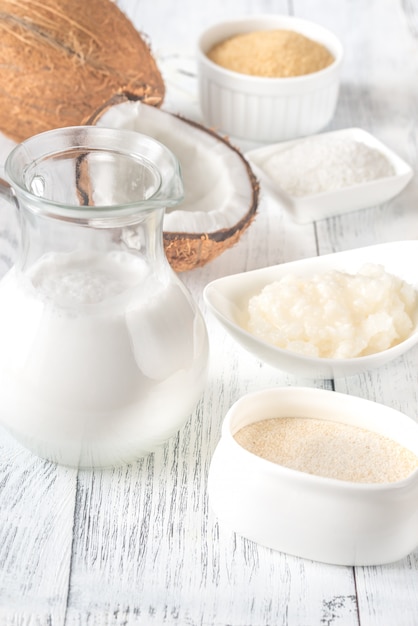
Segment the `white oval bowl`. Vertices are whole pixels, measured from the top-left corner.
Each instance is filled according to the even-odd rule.
[[[365,484],[326,478],[290,469],[263,459],[250,452],[237,443],[233,436],[243,426],[262,419],[286,417],[305,417],[336,421],[370,430],[390,438],[418,455],[418,424],[404,414],[383,405],[356,397],[320,389],[293,387],[262,390],[242,397],[229,410],[223,423],[222,434],[211,461],[208,480],[209,503],[220,524],[246,538],[273,549],[300,557],[337,565],[377,565],[399,560],[415,549],[418,544],[418,469],[405,479],[391,483]]]
[[[289,274],[308,277],[314,274],[334,270],[356,273],[364,263],[373,263],[382,265],[387,272],[399,277],[412,285],[418,290],[416,269],[418,265],[418,241],[410,240],[382,244],[316,257],[305,259],[224,277],[211,282],[204,288],[204,299],[209,309],[237,342],[256,357],[272,366],[300,377],[316,379],[329,379],[359,374],[364,371],[379,367],[402,355],[418,343],[418,328],[404,341],[386,350],[365,356],[350,358],[324,358],[308,356],[277,347],[258,338],[245,329],[248,316],[248,303],[250,298],[261,291],[264,286]]]
[[[282,141],[318,132],[330,122],[334,114],[338,98],[341,65],[343,57],[343,47],[337,37],[327,29],[313,22],[289,16],[269,14],[243,17],[239,19],[224,21],[211,26],[201,34],[198,43],[199,98],[205,123],[218,130],[238,138],[262,142]],[[273,29],[293,30],[326,46],[335,57],[334,63],[324,69],[307,75],[285,78],[271,78],[251,76],[228,70],[211,61],[206,54],[214,45],[234,35],[253,31]]]

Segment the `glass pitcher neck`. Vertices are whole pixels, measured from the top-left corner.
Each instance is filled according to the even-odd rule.
[[[77,222],[87,225],[103,227],[104,222],[134,223],[139,212],[174,206],[183,198],[183,187],[179,163],[175,155],[164,145],[152,138],[133,131],[111,129],[89,126],[57,129],[33,137],[18,145],[10,154],[5,165],[5,172],[9,182],[19,198],[20,203],[35,213]]]
[[[26,206],[20,206],[20,223],[21,229],[19,250],[15,265],[18,270],[25,271],[45,256],[54,254],[59,255],[73,254],[78,255],[103,255],[120,252],[128,253],[142,259],[145,264],[153,270],[169,265],[164,252],[162,231],[164,212],[163,208],[139,212],[135,220],[131,219],[129,224],[115,225],[110,226],[108,221],[101,227],[81,224],[76,221],[66,221],[31,212]]]
[[[183,187],[178,160],[168,148],[151,137],[132,131],[85,126],[58,129],[37,135],[18,145],[10,154],[6,162],[5,171],[14,192],[21,213],[21,252],[17,263],[22,269],[29,266],[48,253],[102,253],[123,250],[142,257],[149,264],[165,260],[163,249],[162,224],[164,209],[175,205],[183,198]]]

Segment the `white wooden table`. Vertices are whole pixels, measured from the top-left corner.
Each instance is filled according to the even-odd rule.
[[[31,455],[2,432],[0,440],[0,626],[131,626],[135,625],[224,626],[418,626],[418,550],[400,562],[380,567],[338,567],[315,563],[262,548],[221,528],[208,507],[206,484],[211,456],[220,434],[221,423],[229,405],[246,392],[274,385],[300,385],[321,386],[383,402],[418,420],[418,348],[384,368],[360,376],[323,382],[293,378],[257,361],[233,342],[205,310],[211,345],[210,373],[206,391],[196,410],[178,435],[161,449],[133,466],[105,472],[78,471],[54,466]],[[358,126],[370,131],[416,168],[418,149],[418,7],[414,0],[181,0],[120,0],[120,4],[138,28],[148,35],[167,84],[166,107],[199,121],[194,53],[197,34],[207,25],[222,17],[265,12],[287,13],[321,22],[342,38],[346,51],[339,105],[330,129]],[[387,241],[418,238],[418,183],[415,179],[401,195],[384,205],[303,226],[294,225],[263,188],[258,217],[239,244],[202,269],[183,274],[184,280],[200,304],[204,285],[222,275],[300,258]],[[4,273],[14,257],[14,246],[5,211],[0,212],[0,274]]]

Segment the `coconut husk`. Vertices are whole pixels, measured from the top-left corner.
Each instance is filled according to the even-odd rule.
[[[254,204],[251,211],[235,227],[228,230],[220,231],[213,233],[205,233],[200,235],[187,233],[175,233],[163,232],[165,254],[172,268],[177,272],[182,272],[194,269],[205,265],[236,244],[245,230],[249,227],[255,216],[256,208],[256,204]]]
[[[132,98],[159,106],[164,99],[164,83],[148,45],[129,20],[111,0],[0,0],[0,130],[15,141],[20,141],[34,134],[54,128],[83,124],[95,110],[115,94],[127,94]]]

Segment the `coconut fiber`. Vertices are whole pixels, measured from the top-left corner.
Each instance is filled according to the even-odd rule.
[[[0,0],[0,131],[18,142],[39,132],[59,127],[83,124],[93,112],[115,94],[126,94],[133,99],[140,99],[147,103],[159,106],[164,98],[164,83],[146,42],[129,20],[111,0],[7,0]]]

